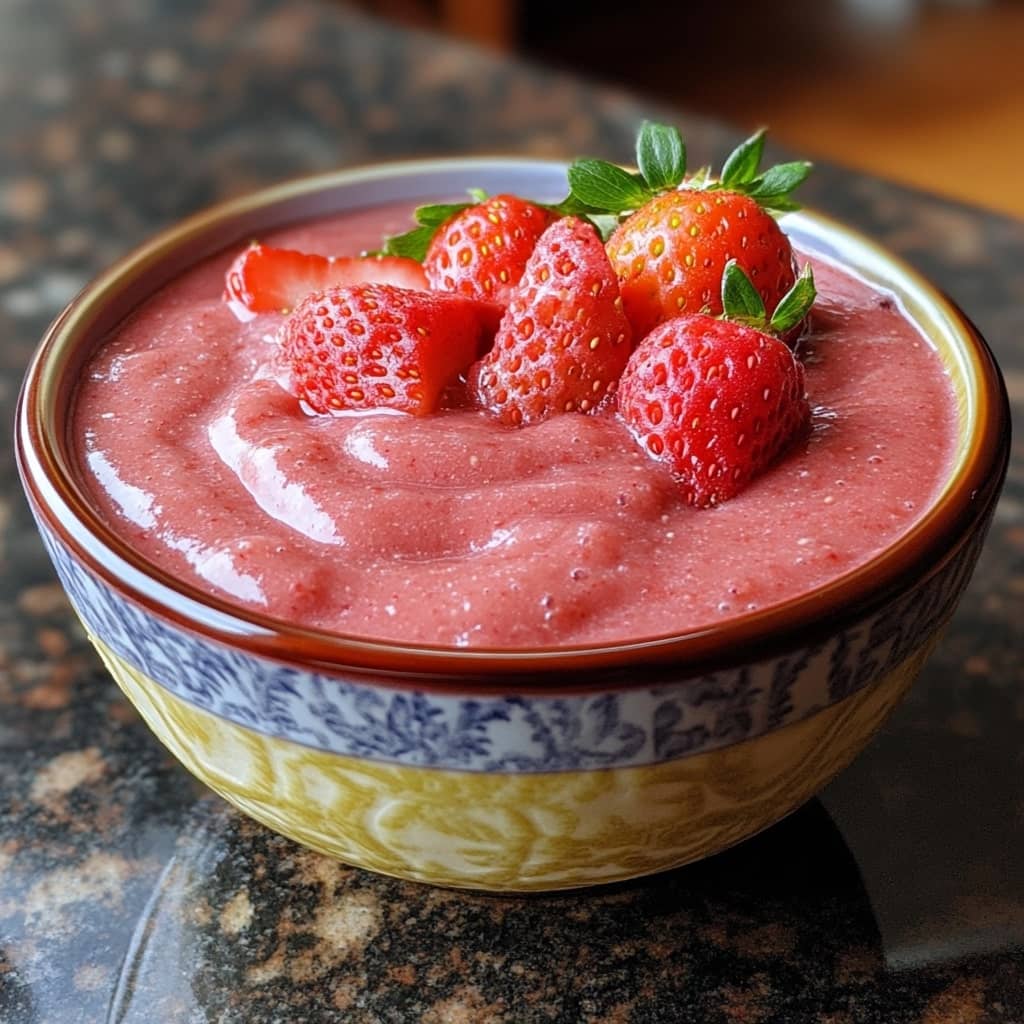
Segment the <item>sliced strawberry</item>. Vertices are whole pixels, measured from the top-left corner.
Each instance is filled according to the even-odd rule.
[[[312,292],[333,286],[352,285],[367,282],[390,284],[411,289],[426,289],[428,285],[422,268],[415,260],[392,256],[358,257],[328,257],[254,243],[238,255],[226,275],[224,298],[239,319],[248,320],[258,313],[273,312],[287,313]]]
[[[538,242],[513,293],[489,354],[473,369],[470,382],[477,401],[512,426],[535,423],[559,412],[589,412],[614,391],[630,353],[631,332],[623,311],[617,282],[600,239],[592,225],[568,216],[549,227]]]
[[[667,464],[678,480],[689,503],[703,508],[731,499],[767,467],[808,427],[810,414],[802,367],[788,347],[769,330],[783,333],[804,317],[814,298],[813,280],[808,269],[782,301],[769,322],[752,283],[733,262],[728,265],[721,296],[728,315],[738,311],[746,323],[699,314],[674,318],[660,324],[636,347],[620,383],[617,396],[618,410],[644,449],[653,457]]]
[[[318,413],[388,408],[425,416],[437,408],[444,390],[476,357],[486,312],[478,302],[447,294],[405,289],[387,284],[361,284],[327,289],[307,296],[286,319],[282,334],[282,350],[291,367],[294,392]]]

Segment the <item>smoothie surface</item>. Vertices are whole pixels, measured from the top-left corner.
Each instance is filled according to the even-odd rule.
[[[72,423],[83,480],[109,525],[147,559],[202,590],[275,617],[345,634],[440,645],[515,648],[621,641],[688,631],[799,595],[864,563],[907,530],[937,496],[950,472],[957,428],[953,386],[938,356],[890,295],[813,256],[818,294],[810,333],[801,346],[813,416],[813,432],[733,500],[703,511],[686,507],[669,473],[641,450],[614,413],[561,415],[526,429],[506,429],[452,395],[452,408],[424,419],[389,412],[335,416],[309,416],[288,390],[275,339],[282,317],[268,313],[242,325],[221,300],[224,272],[238,251],[234,246],[168,284],[115,331],[85,370]],[[373,209],[275,233],[261,241],[326,254],[355,254],[408,227],[408,206]]]

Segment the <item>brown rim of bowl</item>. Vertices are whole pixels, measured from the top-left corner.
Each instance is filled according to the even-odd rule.
[[[825,229],[897,273],[888,275],[946,319],[957,338],[976,428],[939,499],[906,534],[860,567],[807,594],[700,629],[609,644],[589,644],[552,648],[494,649],[409,645],[303,628],[246,609],[181,582],[137,554],[100,520],[76,480],[67,448],[67,424],[73,381],[49,379],[76,359],[80,367],[92,350],[77,343],[90,335],[95,344],[125,313],[103,319],[106,303],[131,293],[131,284],[157,272],[162,284],[201,257],[181,255],[190,243],[205,243],[202,257],[228,247],[258,230],[267,231],[315,214],[291,209],[353,182],[392,183],[427,174],[564,174],[565,163],[501,157],[477,157],[464,159],[396,161],[298,179],[214,206],[156,235],[99,276],[74,299],[47,331],[28,371],[18,404],[16,448],[19,468],[27,493],[46,526],[100,579],[142,607],[186,629],[275,660],[315,668],[388,674],[399,686],[401,677],[434,678],[437,686],[471,683],[482,688],[507,687],[515,677],[531,689],[578,692],[598,687],[612,675],[628,687],[630,670],[646,669],[635,684],[648,685],[658,665],[679,679],[759,659],[816,641],[854,623],[939,570],[986,517],[1000,489],[1009,456],[1009,410],[1001,375],[983,339],[963,313],[912,268],[856,232],[821,215],[803,213],[800,220]],[[438,194],[406,191],[405,202]],[[587,681],[567,679],[569,671],[587,671]],[[247,228],[260,213],[277,215]],[[215,238],[215,229],[226,224],[233,230]],[[128,309],[146,297],[135,295]]]

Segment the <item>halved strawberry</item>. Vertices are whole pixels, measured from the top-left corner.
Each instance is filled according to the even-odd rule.
[[[631,332],[623,311],[617,282],[600,239],[592,225],[569,216],[556,222],[542,234],[513,293],[490,352],[472,371],[469,382],[478,402],[512,426],[534,423],[560,412],[590,412],[614,390],[631,351]]]
[[[803,367],[778,337],[805,316],[815,296],[809,267],[768,321],[756,290],[735,262],[729,263],[723,283],[722,300],[728,319],[702,314],[685,315],[662,322],[641,343],[631,357],[616,394],[620,413],[643,448],[653,457],[667,464],[680,484],[689,503],[703,508],[732,498],[769,465],[808,426],[810,413],[805,391]]]
[[[387,284],[360,284],[327,289],[307,296],[288,317],[282,330],[282,351],[291,368],[294,392],[318,413],[387,408],[423,416],[437,409],[444,389],[475,359],[487,312],[478,302],[449,294],[405,289]]]
[[[333,286],[352,285],[368,282],[389,284],[411,289],[427,289],[428,283],[421,267],[415,260],[391,256],[353,257],[328,257],[254,243],[238,255],[226,274],[224,298],[239,320],[248,320],[259,313],[272,312],[287,313],[312,292]]]

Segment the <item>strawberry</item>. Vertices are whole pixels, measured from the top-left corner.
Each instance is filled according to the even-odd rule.
[[[750,197],[736,192],[683,189],[654,197],[615,230],[608,242],[608,253],[620,283],[626,313],[639,338],[645,335],[657,324],[685,312],[722,313],[718,297],[724,265],[734,256],[754,280],[765,304],[774,308],[795,281],[795,263],[790,243],[773,218]]]
[[[237,256],[226,274],[224,298],[240,321],[248,320],[258,313],[291,311],[307,294],[333,286],[352,285],[367,282],[385,283],[412,289],[426,289],[428,285],[422,269],[414,260],[397,257],[328,257],[254,243]]]
[[[776,334],[784,333],[805,316],[814,298],[814,286],[809,265],[768,322],[758,292],[734,260],[729,262],[723,279],[722,294],[725,319],[699,313],[680,316],[661,323],[641,343],[631,357],[617,393],[618,410],[640,444],[652,457],[666,463],[677,479],[688,503],[703,508],[732,498],[769,465],[808,427],[810,415],[802,366]]]
[[[737,148],[726,161],[719,181],[709,181],[706,170],[687,180],[685,147],[676,129],[645,123],[637,140],[638,176],[598,160],[577,160],[568,171],[572,195],[579,203],[624,218],[608,239],[608,254],[619,279],[625,310],[638,339],[658,324],[682,313],[722,313],[719,294],[725,264],[733,258],[754,282],[765,305],[773,310],[797,278],[792,246],[771,214],[798,208],[789,195],[806,177],[811,167],[805,161],[779,165],[759,173],[765,135],[761,131]]]
[[[282,325],[282,352],[291,369],[294,392],[318,413],[389,408],[421,416],[437,409],[444,389],[475,359],[483,322],[480,304],[458,296],[405,289],[388,284],[363,284],[329,288],[306,297]]]
[[[442,224],[432,241],[424,259],[424,271],[432,287],[507,306],[539,238],[554,219],[553,214],[537,205],[512,195],[499,195],[461,211]]]
[[[540,238],[510,299],[492,348],[472,372],[470,381],[476,400],[510,426],[535,423],[559,412],[589,412],[614,391],[629,356],[631,337],[615,276],[595,227],[577,218],[567,217],[554,222]]]
[[[539,237],[557,216],[553,210],[507,193],[486,199],[481,192],[473,192],[476,203],[446,204],[420,207],[414,212],[418,227],[405,234],[386,239],[383,252],[421,260],[428,281],[433,289],[453,292],[503,307],[507,305]]]

